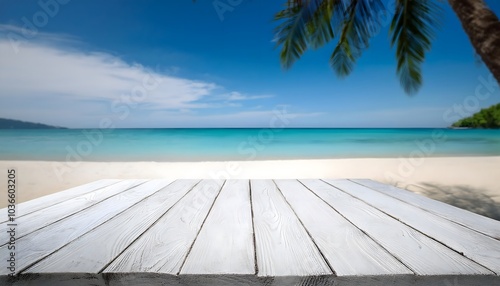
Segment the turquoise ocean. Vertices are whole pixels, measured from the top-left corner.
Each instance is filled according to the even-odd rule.
[[[43,129],[21,130],[0,130],[0,160],[97,161],[202,161],[245,160],[295,159],[355,158],[370,158],[424,156],[429,157],[458,156],[500,156],[500,130],[444,129],[260,129],[118,129],[110,130],[88,129]]]

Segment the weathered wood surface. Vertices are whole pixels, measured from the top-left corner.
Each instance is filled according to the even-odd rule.
[[[414,273],[401,263],[386,250],[332,208],[326,204],[312,192],[296,180],[276,180],[277,185],[298,216],[309,231],[314,240],[338,276],[361,275],[373,275],[412,274]]]
[[[421,275],[466,274],[492,274],[492,272],[479,265],[473,261],[452,250],[440,243],[416,230],[400,222],[389,216],[382,211],[371,206],[357,199],[322,181],[314,180],[304,180],[304,184],[331,206],[343,214],[345,218],[349,220],[373,239],[381,245],[416,274]],[[405,209],[401,209],[400,212],[405,212]]]
[[[6,261],[10,254],[6,221],[2,221],[0,285],[331,285],[500,285],[500,222],[493,220],[396,188],[368,180],[176,180],[103,180],[21,204],[25,206],[21,216],[16,221],[16,277],[10,279]]]
[[[199,184],[154,224],[151,228],[132,244],[107,267],[103,272],[107,273],[150,272],[157,273],[178,274],[188,253],[192,246],[215,200],[219,193],[223,183],[211,180],[204,180]]]
[[[331,275],[332,271],[324,259],[298,218],[294,215],[293,211],[279,192],[273,181],[269,180],[252,180],[251,185],[251,191],[254,215],[254,222],[256,242],[256,253],[259,276],[308,276]]]
[[[68,244],[70,242],[74,240],[118,214],[127,209],[153,192],[159,190],[148,184],[132,188],[128,187],[136,185],[142,181],[134,180],[122,185],[124,189],[112,200],[104,200],[82,211],[71,214],[56,222],[43,228],[39,228],[22,237],[16,241],[17,272],[24,271],[28,266],[32,265]],[[0,247],[0,254],[7,258],[9,244]],[[8,269],[5,267],[0,268],[0,275],[6,274]],[[74,207],[72,200],[68,200],[73,204],[69,206]],[[113,188],[112,193],[116,192]],[[22,228],[23,224],[18,227]]]
[[[97,204],[101,203],[107,199],[112,197],[138,185],[145,182],[144,180],[127,180],[102,188],[96,190],[86,194],[79,196],[73,198],[28,214],[16,219],[16,222],[19,226],[17,233],[17,237],[20,238],[28,234],[52,224],[63,219]],[[6,228],[9,222],[0,224],[0,229]],[[1,240],[0,245],[5,245],[8,241]]]
[[[30,213],[55,205],[59,203],[78,196],[95,191],[99,189],[104,187],[109,186],[120,181],[121,180],[117,180],[106,179],[96,181],[86,184],[82,185],[63,191],[52,194],[36,199],[21,203],[16,206],[16,217],[21,217]],[[0,209],[0,213],[2,216],[0,220],[0,224],[8,221],[7,216],[7,208],[2,208],[4,209]]]
[[[59,251],[53,254],[34,266],[24,271],[27,273],[82,272],[93,273],[97,273],[101,271],[116,257],[122,252],[136,239],[142,234],[196,184],[198,180],[184,180],[175,182],[169,185],[170,181],[159,180],[155,180],[147,187],[153,190],[160,190],[129,208],[119,215],[102,224],[98,227],[75,240]],[[109,231],[120,229],[122,231]],[[72,257],[78,257],[77,261]]]
[[[181,274],[256,274],[254,255],[252,216],[250,200],[249,184],[249,180],[228,180],[224,186],[193,247],[181,271]]]
[[[484,266],[500,275],[500,241],[494,239],[480,233],[472,231],[465,227],[452,223],[448,220],[428,212],[424,212],[419,208],[403,202],[347,180],[328,180],[329,183],[364,202],[381,210],[394,218],[426,235]]]
[[[382,193],[398,199],[409,204],[419,207],[424,210],[443,217],[450,221],[464,226],[494,238],[500,240],[500,227],[497,220],[486,217],[458,208],[454,206],[419,195],[415,193],[397,188],[393,186],[370,180],[364,179],[359,179],[357,180],[350,180],[352,181],[365,186]]]

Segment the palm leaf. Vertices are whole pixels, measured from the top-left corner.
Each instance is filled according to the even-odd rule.
[[[314,19],[319,22],[329,17],[317,11],[324,1],[320,0],[306,0],[302,1],[288,1],[285,9],[276,14],[275,20],[280,21],[284,21],[275,29],[276,40],[276,46],[282,46],[280,57],[283,67],[290,68],[296,60],[300,58],[303,53],[307,50],[310,39],[310,35],[314,34],[318,42],[330,40],[328,39],[334,36],[327,31],[327,27],[323,23],[319,26],[313,29],[310,23]]]
[[[397,71],[402,86],[406,93],[411,95],[416,93],[420,88],[423,81],[421,71],[421,66],[425,58],[425,54],[431,49],[431,42],[435,34],[435,30],[439,23],[438,19],[439,15],[440,9],[432,0],[397,0],[395,15],[391,23],[390,32],[392,36],[391,43],[392,46],[396,45]]]
[[[337,45],[332,54],[330,60],[330,64],[338,76],[344,77],[350,74],[354,68],[356,61],[361,55],[364,49],[368,48],[370,38],[375,36],[381,25],[379,17],[380,13],[386,9],[380,0],[351,0],[343,2],[347,2],[343,19],[341,35]]]
[[[370,39],[377,34],[381,27],[381,20],[380,15],[387,12],[381,0],[288,0],[286,8],[275,16],[275,20],[283,22],[275,29],[277,46],[282,46],[280,57],[283,67],[290,68],[302,55],[308,48],[318,48],[325,45],[333,39],[336,34],[340,34],[338,42],[330,58],[330,65],[338,76],[343,77],[349,75],[365,49],[368,48]],[[438,20],[440,8],[431,0],[393,0],[397,3],[390,29],[392,47],[396,44],[397,72],[401,83],[406,93],[413,94],[417,92],[422,84],[421,66],[427,53],[430,49],[435,30],[440,25]]]
[[[343,4],[343,0],[323,0],[320,4],[313,17],[307,24],[308,30],[308,42],[310,46],[314,49],[320,48],[328,43],[335,37],[335,33],[339,30],[339,25],[337,19],[342,18],[344,13]]]

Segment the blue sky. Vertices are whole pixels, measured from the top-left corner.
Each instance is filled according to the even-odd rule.
[[[327,63],[334,45],[308,52],[289,70],[283,71],[273,40],[273,15],[282,8],[284,1],[244,0],[221,15],[214,7],[215,1],[198,0],[154,1],[45,0],[35,1],[0,0],[0,117],[11,118],[77,128],[94,128],[105,122],[112,122],[115,127],[268,127],[277,113],[286,116],[287,127],[447,127],[455,120],[500,101],[500,91],[484,65],[479,63],[459,22],[445,2],[442,24],[423,68],[424,86],[416,96],[405,95],[396,76],[394,50],[390,48],[387,27],[371,41],[370,47],[359,61],[352,75],[344,79],[337,78]],[[491,9],[500,15],[500,2],[488,0]],[[220,0],[219,3],[239,3],[235,1]]]

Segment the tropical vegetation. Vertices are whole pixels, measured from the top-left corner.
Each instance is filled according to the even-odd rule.
[[[482,110],[469,117],[460,120],[453,124],[452,127],[478,128],[489,128],[494,129],[500,128],[500,103],[487,108]]]
[[[441,19],[441,6],[437,3],[443,0],[387,0],[388,5],[381,0],[288,0],[284,9],[276,14],[275,20],[279,22],[275,34],[277,45],[281,47],[280,59],[283,67],[289,68],[309,49],[316,49],[325,45],[337,37],[337,42],[330,58],[330,65],[338,76],[345,77],[353,71],[355,64],[369,44],[370,39],[379,33],[383,27],[389,25],[391,45],[396,47],[397,71],[401,84],[407,94],[415,94],[423,83],[421,67],[427,53],[431,48],[431,44]],[[458,17],[476,52],[495,77],[500,83],[500,23],[498,17],[491,11],[483,0],[447,0]]]

